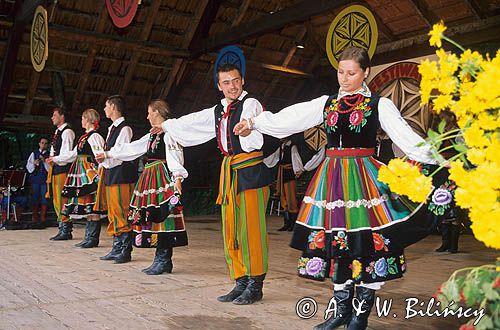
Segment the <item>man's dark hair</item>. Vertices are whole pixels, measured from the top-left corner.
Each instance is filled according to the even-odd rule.
[[[66,118],[66,113],[62,108],[58,107],[54,107],[52,110],[52,112],[56,112],[60,115],[64,115]]]
[[[115,105],[117,110],[123,115],[124,115],[125,111],[125,101],[123,97],[119,95],[111,95],[113,96],[109,96],[106,100],[106,102],[109,102],[109,104]]]
[[[45,137],[46,136],[42,136],[39,138],[39,142],[43,141],[41,140],[47,140],[45,141],[50,142],[49,138]]]
[[[235,70],[237,70],[241,77],[243,78],[240,68],[234,64],[229,63],[225,63],[218,67],[217,72],[217,78],[219,81],[219,73],[222,72],[229,72]]]

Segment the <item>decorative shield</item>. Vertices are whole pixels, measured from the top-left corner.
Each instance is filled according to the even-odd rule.
[[[326,132],[322,124],[317,126],[316,126],[309,129],[304,132],[304,140],[307,145],[313,150],[318,152],[321,148],[327,144]]]
[[[46,61],[48,57],[48,27],[47,12],[42,6],[38,6],[35,11],[34,15],[31,29],[30,44],[30,49],[32,65],[37,72],[40,72],[44,69]]]
[[[110,15],[115,26],[119,28],[124,28],[128,26],[132,21],[137,11],[140,0],[106,0],[106,4],[109,15]]]
[[[366,49],[370,58],[372,57],[375,51],[378,37],[378,31],[376,22],[372,13],[365,7],[358,5],[354,5],[346,8],[337,15],[332,22],[329,28],[326,41],[326,48],[329,61],[336,70],[338,67],[338,58],[341,52],[346,48],[351,46],[360,47]]]
[[[245,76],[246,69],[246,65],[245,58],[243,52],[239,47],[232,45],[223,48],[219,53],[215,63],[213,72],[215,87],[217,88],[218,81],[217,76],[217,72],[218,68],[224,64],[228,63],[233,64],[239,68],[243,79]]]

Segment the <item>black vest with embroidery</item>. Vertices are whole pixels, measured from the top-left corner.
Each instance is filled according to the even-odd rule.
[[[71,127],[67,124],[63,129],[59,131],[57,136],[55,140],[52,141],[51,146],[53,147],[54,151],[54,156],[59,156],[62,145],[62,135],[64,131],[68,129],[71,130]],[[52,171],[52,175],[53,175],[70,172],[69,171],[71,164],[63,165],[58,165],[54,163]],[[70,151],[73,147],[72,145]]]
[[[242,150],[239,137],[233,133],[233,128],[240,122],[244,101],[249,97],[248,93],[242,100],[235,101],[228,105],[227,111],[229,114],[227,118],[226,140],[228,151],[224,151],[222,147],[220,128],[219,124],[223,117],[224,113],[224,106],[219,102],[215,107],[214,111],[215,119],[215,130],[219,149],[225,156],[232,156],[246,152]],[[237,192],[264,187],[271,184],[274,180],[272,172],[262,161],[262,163],[241,169],[238,170],[238,183]],[[258,152],[262,150],[254,150]]]
[[[105,185],[107,186],[119,184],[126,184],[135,183],[137,179],[137,167],[135,162],[128,161],[124,161],[122,164],[115,167],[109,169],[105,169]],[[110,150],[115,144],[117,139],[120,134],[121,130],[125,127],[130,126],[124,121],[123,121],[112,130],[106,141],[105,148],[106,151]]]
[[[373,94],[369,97],[365,97],[360,94],[354,94],[360,97],[356,99],[351,99],[345,97],[337,101],[337,95],[330,96],[325,104],[324,111],[324,123],[327,135],[327,148],[375,148],[377,131],[380,126],[378,115],[378,104],[380,96]]]
[[[165,161],[166,159],[166,154],[164,138],[164,133],[162,133],[158,135],[156,134],[150,134],[150,137],[148,143],[146,156],[147,158],[147,163],[151,163],[155,161],[160,160]]]

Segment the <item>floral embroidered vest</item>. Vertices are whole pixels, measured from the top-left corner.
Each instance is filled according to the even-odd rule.
[[[162,161],[166,160],[166,149],[164,139],[164,133],[159,134],[151,134],[147,146],[147,151],[146,155],[147,159],[147,164],[158,160],[162,160]]]
[[[373,94],[369,98],[360,94],[356,94],[352,96],[346,96],[337,101],[337,95],[330,96],[325,104],[324,111],[324,124],[327,135],[327,148],[374,148],[376,145],[376,139],[377,131],[380,126],[378,115],[378,104],[380,96]]]

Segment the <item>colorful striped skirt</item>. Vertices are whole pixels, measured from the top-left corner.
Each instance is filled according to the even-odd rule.
[[[99,179],[97,166],[93,161],[92,157],[88,155],[78,155],[76,159],[71,166],[62,191],[62,196],[68,198],[68,200],[64,205],[61,213],[72,218],[81,218],[96,214],[103,213],[94,211],[93,209],[96,202],[96,192]]]
[[[159,160],[146,164],[144,171],[139,178],[134,190],[130,204],[129,220],[131,220],[134,233],[134,245],[138,247],[152,247],[156,246],[158,235],[162,235],[172,247],[188,245],[188,243],[181,203],[178,196],[174,193],[173,188],[174,184],[171,180],[166,166],[164,161]]]
[[[387,185],[377,180],[379,168],[383,165],[372,157],[373,149],[357,148],[353,149],[331,149],[327,151],[327,157],[317,170],[307,190],[299,212],[291,244],[292,247],[304,251],[299,261],[298,270],[299,276],[319,280],[331,277],[335,283],[344,283],[348,280],[367,283],[385,281],[401,277],[406,268],[403,251],[405,247],[428,235],[428,226],[425,216],[413,216],[421,206],[391,192]]]

